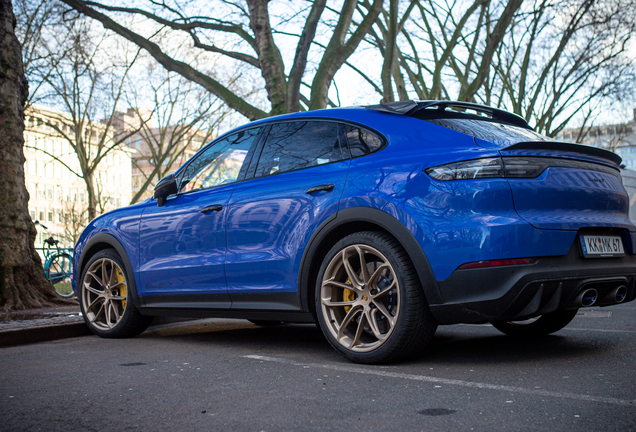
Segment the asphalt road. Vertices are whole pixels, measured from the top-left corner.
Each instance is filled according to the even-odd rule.
[[[0,349],[0,431],[28,430],[101,431],[145,430],[213,430],[250,431],[311,430],[472,431],[636,431],[636,302],[610,308],[590,308],[559,333],[540,340],[520,342],[501,334],[491,326],[463,325],[440,327],[427,355],[415,361],[385,366],[354,365],[337,356],[314,325],[290,325],[264,329],[240,320],[209,320],[153,329],[134,339],[109,341],[92,336]]]

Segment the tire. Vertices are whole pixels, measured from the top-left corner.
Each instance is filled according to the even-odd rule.
[[[248,321],[258,326],[265,327],[270,327],[274,326],[283,325],[287,323],[280,321],[258,320],[254,320],[248,319]]]
[[[579,310],[577,309],[549,313],[541,316],[537,319],[530,322],[524,321],[497,321],[491,323],[495,328],[509,336],[524,337],[538,337],[547,335],[558,331],[565,327],[573,320]]]
[[[435,333],[437,326],[428,306],[419,278],[407,254],[397,240],[384,233],[366,231],[349,235],[338,242],[327,254],[319,271],[316,285],[315,308],[319,326],[332,347],[350,361],[367,364],[379,364],[412,358],[421,354]]]
[[[55,255],[54,255],[45,271],[47,278],[53,285],[57,294],[63,298],[70,298],[75,296],[71,285],[72,261],[70,254],[66,253],[60,253]]]
[[[101,337],[108,338],[122,338],[135,336],[143,332],[149,325],[152,317],[144,316],[135,308],[129,288],[130,275],[126,273],[126,268],[120,256],[113,249],[106,249],[98,252],[90,258],[84,268],[81,278],[78,282],[78,298],[83,316],[86,323],[92,332]]]

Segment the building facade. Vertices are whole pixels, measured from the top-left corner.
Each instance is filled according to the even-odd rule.
[[[631,121],[624,123],[600,126],[596,126],[586,129],[581,144],[588,145],[613,151],[623,158],[623,164],[627,169],[636,170],[636,108],[633,111],[633,117]],[[580,128],[574,129],[567,129],[557,136],[557,140],[568,142],[577,142],[580,132]]]
[[[88,222],[87,217],[88,199],[84,180],[76,174],[81,174],[80,164],[77,155],[68,141],[51,127],[46,122],[71,123],[71,119],[63,113],[39,107],[30,107],[25,114],[25,180],[29,196],[29,212],[32,219],[39,222],[47,228],[39,226],[36,241],[36,247],[41,247],[44,239],[52,236],[60,242],[60,246],[73,247],[75,241]],[[110,151],[99,164],[94,179],[99,203],[97,207],[98,214],[129,204],[131,197],[131,150],[125,147]],[[60,126],[63,130],[69,126]]]
[[[199,150],[202,145],[212,140],[212,133],[192,128],[187,125],[165,126],[159,127],[152,117],[152,113],[146,111],[139,112],[132,108],[125,112],[118,112],[113,123],[119,131],[134,130],[140,130],[126,140],[126,144],[132,151],[131,155],[132,159],[131,197],[137,196],[145,183],[147,178],[152,177],[151,182],[135,201],[139,202],[152,197],[156,183],[164,176],[175,172]],[[155,157],[166,153],[165,159],[156,162]],[[161,164],[158,175],[153,176],[157,163]],[[140,118],[146,119],[142,127]]]

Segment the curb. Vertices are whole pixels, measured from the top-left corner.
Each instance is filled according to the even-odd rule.
[[[29,344],[90,335],[93,334],[83,321],[78,323],[62,324],[49,326],[35,327],[0,332],[0,348]]]
[[[61,323],[45,326],[36,326],[4,331],[0,331],[0,348],[16,346],[36,343],[91,335],[93,334],[82,319],[81,321],[69,323]],[[194,320],[193,318],[171,317],[156,316],[152,321],[149,328]]]

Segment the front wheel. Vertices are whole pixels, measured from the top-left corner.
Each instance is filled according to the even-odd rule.
[[[81,279],[78,283],[78,292],[81,310],[85,321],[92,332],[102,337],[117,338],[134,336],[144,331],[151,321],[151,317],[143,316],[134,306],[130,291],[130,278],[119,255],[113,249],[107,249],[98,252],[91,257],[84,269]]]
[[[46,277],[53,285],[57,294],[64,298],[72,298],[75,294],[73,291],[71,283],[72,267],[72,259],[69,253],[59,253],[54,255],[45,270]]]
[[[498,330],[510,336],[525,337],[535,337],[544,336],[559,331],[569,324],[573,320],[579,309],[572,310],[559,311],[546,314],[534,319],[522,321],[497,321],[490,323]]]
[[[377,364],[406,359],[420,354],[433,336],[437,325],[428,307],[420,281],[408,256],[399,243],[389,235],[376,232],[360,232],[349,235],[336,244],[325,257],[317,279],[315,304],[319,325],[330,344],[347,359],[358,363]]]

